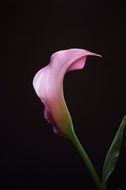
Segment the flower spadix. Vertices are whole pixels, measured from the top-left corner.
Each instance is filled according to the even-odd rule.
[[[33,80],[33,85],[36,92],[36,93],[43,103],[45,107],[44,110],[44,115],[47,121],[52,124],[54,132],[61,135],[68,137],[72,134],[73,130],[73,125],[71,117],[69,112],[64,98],[63,87],[63,83],[64,75],[68,72],[74,70],[82,69],[84,67],[86,60],[87,56],[91,55],[96,56],[100,56],[96,54],[82,49],[69,49],[67,50],[62,50],[52,54],[49,64],[45,67],[38,71]]]

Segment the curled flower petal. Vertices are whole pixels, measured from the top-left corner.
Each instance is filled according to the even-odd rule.
[[[57,52],[52,55],[49,64],[45,67],[38,71],[33,80],[33,85],[36,92],[36,93],[44,104],[45,105],[44,114],[46,120],[53,125],[54,132],[61,135],[68,136],[69,136],[72,131],[73,131],[73,127],[72,120],[65,101],[64,99],[63,88],[63,83],[64,75],[68,72],[74,70],[82,69],[84,67],[86,60],[87,56],[92,55],[97,56],[101,56],[88,51],[87,51],[83,49],[69,49],[67,50],[62,50]]]

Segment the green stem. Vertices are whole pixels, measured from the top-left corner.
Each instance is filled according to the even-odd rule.
[[[94,167],[87,154],[80,143],[75,133],[73,132],[72,136],[70,138],[73,143],[78,151],[82,158],[85,163],[85,164],[88,169],[89,173],[91,176],[94,182],[95,183],[98,190],[105,190],[107,189],[103,187],[98,176]]]
[[[102,183],[102,185],[104,188],[104,190],[107,190],[107,183],[105,182],[106,183]]]

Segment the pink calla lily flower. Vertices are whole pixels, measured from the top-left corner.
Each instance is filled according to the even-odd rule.
[[[52,55],[49,64],[45,67],[38,71],[33,80],[33,85],[36,92],[36,93],[41,100],[44,104],[45,108],[44,111],[44,115],[47,121],[53,125],[54,132],[61,135],[68,137],[70,137],[70,136],[73,131],[73,125],[72,120],[65,101],[64,98],[63,87],[63,83],[64,75],[68,72],[74,70],[82,69],[84,67],[86,60],[87,56],[91,55],[96,56],[101,56],[94,53],[87,51],[83,49],[69,49],[67,50],[62,50],[57,52]]]

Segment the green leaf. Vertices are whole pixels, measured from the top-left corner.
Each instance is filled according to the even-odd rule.
[[[106,186],[106,183],[109,177],[112,173],[115,168],[116,164],[117,163],[119,154],[123,139],[124,133],[125,130],[124,130],[126,126],[126,114],[123,118],[118,130],[112,143],[105,159],[103,167],[102,178],[102,182],[103,186]]]

